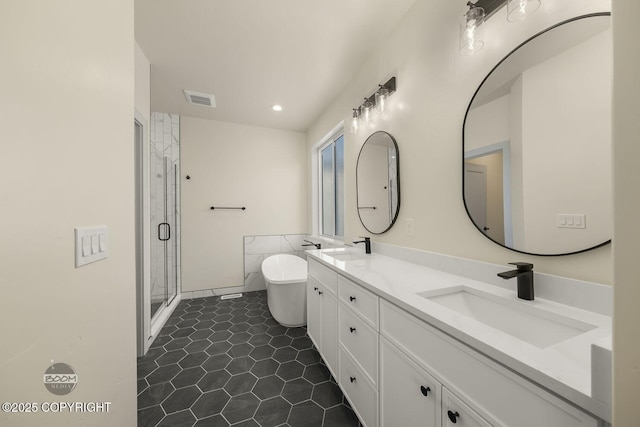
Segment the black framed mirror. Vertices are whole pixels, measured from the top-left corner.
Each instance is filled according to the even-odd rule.
[[[397,142],[388,132],[378,131],[370,135],[363,145],[358,156],[356,171],[357,207],[360,220],[367,231],[373,234],[381,234],[389,230],[394,224],[398,215],[400,204],[399,162],[399,152]]]
[[[479,231],[492,241],[515,251],[533,255],[554,256],[583,252],[609,243],[612,231],[611,174],[611,94],[612,60],[611,23],[610,13],[604,12],[577,17],[557,24],[528,39],[511,52],[494,67],[477,89],[466,112],[463,128],[463,199],[468,215]]]

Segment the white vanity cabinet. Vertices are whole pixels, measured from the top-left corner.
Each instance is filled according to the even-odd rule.
[[[522,375],[502,365],[433,326],[410,312],[386,300],[384,293],[375,292],[375,287],[363,286],[310,258],[308,285],[308,332],[363,425],[369,427],[605,427],[600,420],[535,384]]]
[[[308,263],[307,296],[307,333],[322,356],[331,373],[336,377],[338,372],[338,334],[337,330],[338,314],[337,289],[337,273],[310,259]]]
[[[556,427],[599,427],[599,420],[538,387],[514,372],[507,369],[403,310],[383,300],[380,305],[380,332],[383,340],[388,341],[390,347],[395,348],[410,366],[419,365],[419,371],[424,370],[442,384],[442,426],[461,426]],[[385,362],[383,358],[381,393],[383,410],[393,403],[385,401],[394,391],[386,389]],[[449,419],[448,411],[460,414],[455,423]],[[429,426],[433,424],[425,423],[420,425]],[[407,381],[407,387],[413,386]]]
[[[383,337],[380,337],[380,346],[381,369],[380,374],[380,405],[381,427],[407,426],[426,427],[456,426],[469,427],[492,427],[489,423],[428,373],[405,355],[398,348]]]

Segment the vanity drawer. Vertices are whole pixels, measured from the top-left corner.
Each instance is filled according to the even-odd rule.
[[[377,388],[378,358],[378,345],[379,335],[359,317],[341,303],[340,302],[338,312],[338,331],[339,341],[364,371],[373,385]]]
[[[496,425],[526,427],[598,427],[598,420],[551,394],[538,387],[534,384],[491,360],[457,340],[432,327],[425,322],[409,314],[384,300],[380,307],[380,329],[382,335],[401,349],[422,367],[428,371],[441,383],[464,392],[459,395],[471,408],[485,419],[494,420]]]
[[[379,297],[357,284],[341,276],[338,276],[338,294],[339,300],[356,312],[374,329],[378,332],[379,324],[378,318],[379,308]]]
[[[378,421],[378,394],[372,384],[370,384],[368,378],[347,353],[341,345],[339,351],[339,375],[338,382],[345,395],[349,401],[353,409],[358,416],[362,424],[366,427],[377,427]]]
[[[442,427],[453,427],[454,425],[462,427],[494,427],[474,411],[467,405],[453,394],[445,387],[442,388]]]
[[[320,282],[324,285],[331,291],[335,294],[337,292],[337,288],[338,274],[334,271],[329,268],[324,266],[318,262],[308,257],[308,275],[314,278]]]

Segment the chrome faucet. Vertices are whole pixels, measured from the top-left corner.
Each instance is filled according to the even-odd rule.
[[[321,249],[321,244],[319,243],[314,243],[308,240],[304,240],[304,242],[308,242],[308,244],[303,244],[301,245],[302,247],[315,246],[316,249]]]
[[[360,237],[364,239],[365,240],[360,241],[355,241],[352,243],[356,244],[361,243],[365,243],[365,250],[366,254],[371,254],[371,242],[370,237]]]
[[[531,301],[534,300],[534,288],[533,267],[532,263],[516,262],[514,263],[508,263],[516,266],[516,270],[512,270],[500,273],[498,273],[498,276],[504,279],[510,279],[516,277],[517,281],[517,288],[518,298]]]

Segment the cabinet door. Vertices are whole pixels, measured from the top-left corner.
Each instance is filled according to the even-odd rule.
[[[442,427],[492,427],[492,425],[479,415],[472,409],[449,391],[446,387],[442,387]]]
[[[320,285],[316,280],[311,277],[308,277],[307,284],[307,332],[313,342],[320,352],[322,351],[321,346],[321,298],[319,292]]]
[[[338,366],[338,335],[337,331],[338,319],[338,306],[337,297],[321,286],[320,292],[321,306],[321,337],[322,355],[325,362],[334,376],[336,377]]]
[[[381,337],[380,342],[381,362],[380,385],[381,427],[411,426],[416,427],[439,427],[441,423],[441,385],[427,373],[419,367],[385,339]]]

